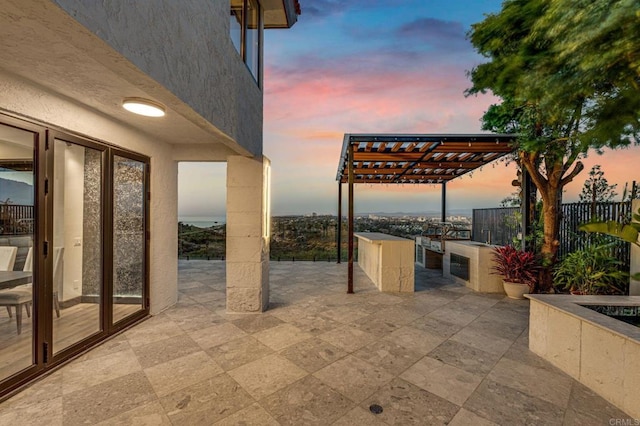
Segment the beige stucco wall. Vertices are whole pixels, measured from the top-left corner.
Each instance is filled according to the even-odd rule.
[[[113,120],[97,111],[88,108],[78,103],[49,92],[38,86],[7,73],[0,69],[0,110],[94,138],[149,156],[151,160],[151,206],[150,229],[151,233],[150,254],[151,313],[155,314],[175,303],[177,298],[177,164],[173,158],[172,145],[151,138],[142,132]],[[146,119],[141,117],[141,128]]]
[[[164,0],[142,1],[121,0],[99,1],[73,0],[52,0],[72,17],[94,33],[146,74],[168,89],[191,108],[254,155],[262,155],[262,92],[233,46],[229,34],[229,1],[193,0],[186,1]]]

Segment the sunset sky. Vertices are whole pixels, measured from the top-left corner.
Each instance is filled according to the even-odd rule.
[[[272,201],[274,215],[317,213],[335,214],[337,210],[337,183],[335,179],[344,133],[479,133],[482,113],[497,99],[489,95],[465,98],[463,91],[471,85],[466,72],[483,60],[473,49],[465,36],[472,23],[481,21],[486,13],[499,12],[501,0],[301,0],[302,14],[292,29],[265,31],[264,124],[264,153],[271,159],[273,172]],[[493,207],[514,190],[510,183],[515,177],[515,166],[498,162],[447,184],[448,208],[452,210]],[[198,164],[180,164],[180,216],[224,216],[224,165]],[[355,212],[409,212],[438,211],[440,207],[440,186],[356,185]],[[640,148],[593,154],[584,160],[585,170],[566,189],[565,202],[575,201],[592,164],[601,164],[609,183],[617,183],[620,195],[625,182],[640,179],[637,167]],[[205,178],[212,185],[201,185]]]

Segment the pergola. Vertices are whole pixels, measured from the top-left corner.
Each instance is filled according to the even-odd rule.
[[[502,134],[345,134],[336,179],[339,183],[338,188],[338,226],[337,239],[338,263],[341,255],[342,197],[342,184],[348,183],[348,293],[353,293],[354,184],[358,183],[375,184],[440,184],[442,195],[441,215],[444,223],[446,214],[446,183],[475,169],[485,165],[513,151],[514,135]]]

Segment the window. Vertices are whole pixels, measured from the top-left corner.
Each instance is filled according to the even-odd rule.
[[[247,0],[247,21],[245,41],[245,56],[244,60],[255,79],[258,80],[260,52],[260,21],[259,6],[256,0]]]
[[[230,35],[232,42],[250,71],[256,81],[259,82],[261,55],[261,43],[262,23],[260,6],[257,0],[231,0],[230,5]]]
[[[242,39],[243,17],[243,0],[231,0],[230,27],[230,36],[233,43],[237,51],[242,55]]]

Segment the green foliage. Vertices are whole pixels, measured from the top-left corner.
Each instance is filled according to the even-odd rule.
[[[519,207],[521,204],[521,197],[519,191],[515,191],[506,197],[501,200],[499,206],[502,207]]]
[[[582,294],[626,294],[629,274],[620,270],[621,262],[611,255],[612,244],[591,246],[583,250],[579,250],[569,254],[556,267],[554,273],[554,283],[558,289],[578,292]]]
[[[640,235],[640,208],[638,211],[632,215],[634,221],[628,224],[613,221],[599,222],[592,222],[580,225],[579,229],[586,232],[603,234],[612,236],[640,247],[640,243],[638,239]],[[640,280],[640,273],[635,273],[631,275],[634,280]]]
[[[591,202],[595,203],[600,202],[611,202],[618,195],[615,191],[617,184],[610,185],[605,177],[600,165],[594,165],[589,172],[589,176],[585,181],[581,192],[579,195],[580,202]]]
[[[638,212],[633,214],[633,218],[635,221],[628,224],[612,221],[601,222],[601,221],[582,224],[579,228],[582,231],[599,233],[613,236],[636,245],[640,247],[640,243],[638,239],[640,232],[640,208]]]
[[[640,80],[640,9],[637,0],[550,0],[545,13],[536,24],[533,32],[553,41],[550,45],[552,53],[568,72],[550,80],[552,91],[561,90],[547,97],[550,103],[568,89],[575,88],[590,101],[584,115],[589,126],[584,131],[587,142],[592,138],[596,144],[614,140],[620,136],[620,143],[627,144],[638,137],[638,112],[640,108],[640,97],[638,91]]]
[[[549,265],[556,261],[559,217],[555,206],[561,202],[562,189],[584,168],[580,160],[591,148],[600,153],[603,147],[614,148],[640,142],[640,69],[639,62],[640,30],[637,0],[504,0],[500,13],[488,15],[485,20],[472,26],[469,37],[475,49],[488,60],[471,70],[472,87],[467,90],[466,95],[491,92],[503,100],[500,104],[492,105],[483,117],[483,129],[517,134],[516,148],[521,167],[526,168],[538,190],[543,202],[544,241],[541,250]],[[551,281],[548,272],[545,281]]]

